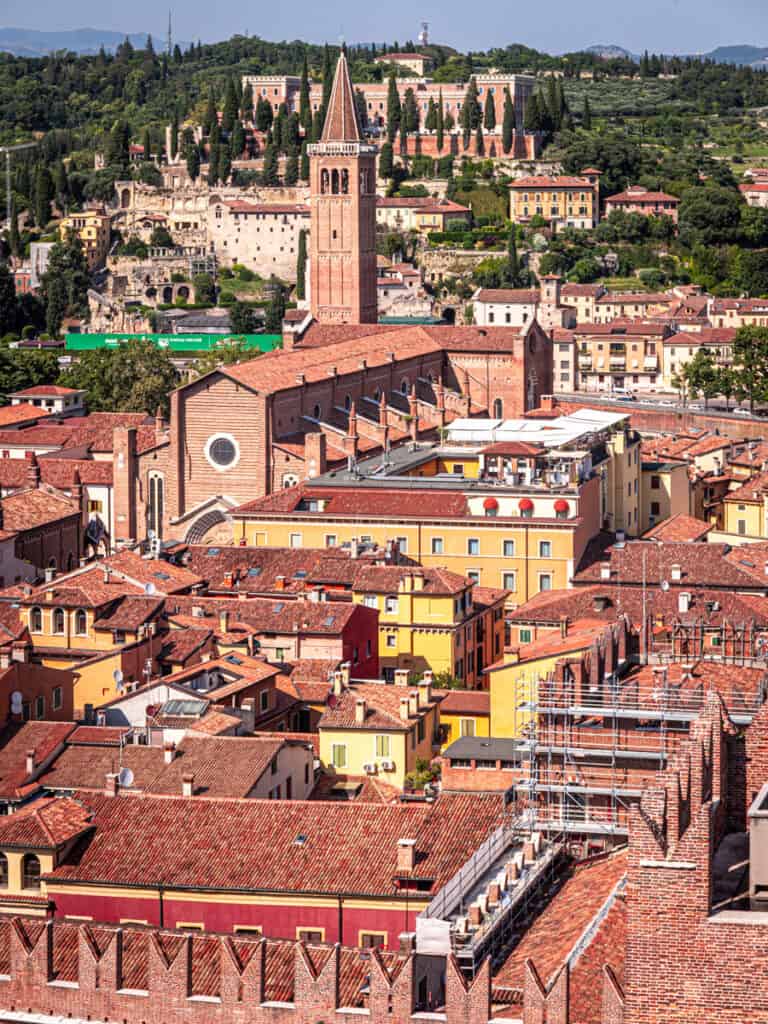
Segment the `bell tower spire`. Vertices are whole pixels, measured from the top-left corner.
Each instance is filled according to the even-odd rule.
[[[307,147],[310,158],[311,222],[310,245],[310,301],[313,318],[323,323],[375,323],[377,318],[375,230],[376,178],[375,156],[376,147],[364,141],[359,121],[353,87],[350,79],[346,55],[343,49],[337,64],[320,142]]]

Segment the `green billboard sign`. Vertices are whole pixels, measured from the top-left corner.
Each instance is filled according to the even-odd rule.
[[[85,334],[75,333],[66,335],[64,349],[68,352],[76,352],[115,348],[132,340],[150,341],[159,348],[167,350],[172,353],[200,353],[214,350],[231,342],[244,342],[246,348],[268,353],[282,346],[282,335],[266,334],[165,334],[147,333],[125,334],[121,333],[109,334]]]

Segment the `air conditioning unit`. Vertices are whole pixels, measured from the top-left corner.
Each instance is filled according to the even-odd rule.
[[[366,763],[363,765],[363,769],[366,774],[375,774],[377,771],[377,767],[375,763]]]
[[[381,767],[383,771],[394,771],[395,767],[394,761],[390,759],[385,759],[380,762]]]

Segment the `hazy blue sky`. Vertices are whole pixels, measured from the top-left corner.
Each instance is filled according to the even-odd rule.
[[[415,38],[422,18],[430,22],[430,39],[462,48],[482,49],[518,41],[554,53],[598,43],[616,43],[635,51],[702,52],[720,45],[743,43],[768,46],[768,5],[765,0],[733,0],[725,5],[708,0],[600,0],[552,0],[547,4],[490,0],[476,7],[461,0],[422,0],[417,4],[367,4],[345,0],[296,0],[292,3],[229,3],[213,0],[186,0],[183,4],[170,2],[174,8],[174,34],[181,39],[221,40],[236,32],[247,32],[272,40],[302,38],[317,41],[336,41],[342,33],[348,41]],[[6,26],[54,30],[89,27],[128,31],[149,31],[163,37],[167,22],[167,0],[135,0],[130,4],[106,4],[101,0],[35,0],[4,0],[0,6],[0,21]]]

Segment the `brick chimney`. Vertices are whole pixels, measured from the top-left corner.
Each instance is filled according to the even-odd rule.
[[[175,744],[171,743],[166,743],[164,746],[164,763],[169,766],[174,760],[176,755],[176,751]]]
[[[410,717],[410,708],[409,699],[406,695],[400,698],[400,705],[399,709],[400,713],[400,719],[404,721],[408,721]]]
[[[26,472],[27,486],[31,488],[38,488],[40,481],[40,470],[38,460],[35,452],[26,453],[27,467]]]
[[[419,710],[419,695],[418,690],[411,690],[408,697],[409,703],[409,710],[411,715],[417,715]]]
[[[428,706],[431,700],[431,681],[424,678],[418,683],[419,706],[423,708]]]
[[[327,442],[326,435],[321,431],[308,433],[305,436],[305,476],[310,479],[325,473],[327,468]]]
[[[351,678],[351,663],[348,661],[344,661],[340,666],[340,670],[344,686],[349,686]]]
[[[113,797],[117,796],[119,787],[118,778],[118,774],[113,772],[106,774],[105,781],[104,796]]]
[[[362,698],[357,698],[355,706],[355,720],[357,724],[364,724],[366,717],[367,705],[366,700]]]
[[[36,764],[35,749],[30,749],[26,751],[25,768],[25,775],[30,776],[35,772]]]
[[[182,797],[192,797],[194,794],[194,774],[190,773],[184,773],[182,776]]]
[[[416,856],[416,839],[400,838],[397,844],[397,872],[400,874],[412,872],[415,868]]]
[[[226,609],[219,612],[219,630],[221,633],[225,633],[229,632],[229,613]]]

